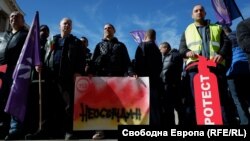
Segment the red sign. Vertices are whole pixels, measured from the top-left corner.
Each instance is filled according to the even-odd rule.
[[[200,125],[221,125],[223,124],[222,119],[221,108],[219,95],[217,79],[215,75],[208,70],[207,66],[214,66],[215,68],[216,64],[214,62],[210,60],[205,60],[207,59],[199,55],[198,69],[199,73],[195,75],[194,80],[194,91],[196,114],[197,124]]]
[[[7,65],[0,65],[0,73],[5,73],[7,68]],[[2,75],[0,78],[0,89],[2,86],[2,77],[1,79]]]

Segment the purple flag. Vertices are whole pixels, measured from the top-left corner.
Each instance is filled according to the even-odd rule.
[[[140,43],[144,40],[144,37],[146,32],[142,30],[138,30],[134,31],[130,32],[130,33],[133,37],[136,43],[137,41],[138,45]]]
[[[25,113],[26,113],[27,99],[29,90],[31,71],[33,67],[34,66],[41,65],[40,54],[40,43],[39,22],[39,14],[37,11],[34,19],[24,44],[20,55],[16,66],[12,77],[13,78],[13,82],[5,109],[5,113],[6,112],[16,117],[22,122],[24,121]]]
[[[218,21],[219,24],[224,25],[230,25],[232,24],[232,20],[233,20],[241,16],[241,14],[234,0],[211,0],[211,2],[215,11],[216,17]]]
[[[233,20],[239,17],[242,17],[242,15],[239,9],[238,8],[238,7],[235,2],[235,0],[224,0],[224,1],[229,13],[230,13],[231,20]]]

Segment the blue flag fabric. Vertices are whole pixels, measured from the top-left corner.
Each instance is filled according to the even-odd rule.
[[[144,37],[146,32],[142,30],[137,30],[135,31],[131,31],[130,33],[133,37],[136,43],[137,41],[138,45],[140,43],[144,40]]]
[[[27,99],[29,90],[31,71],[34,66],[41,65],[40,54],[40,43],[39,22],[39,14],[37,11],[34,19],[24,44],[12,77],[13,78],[13,82],[5,109],[5,113],[6,112],[16,117],[19,121],[23,122],[25,116],[27,103]]]
[[[212,5],[215,11],[215,14],[219,24],[224,25],[229,25],[229,27],[232,23],[232,19],[233,20],[241,16],[241,14],[234,0],[211,0]]]

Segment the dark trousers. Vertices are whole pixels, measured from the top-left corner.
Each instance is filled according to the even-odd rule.
[[[239,75],[228,80],[228,82],[230,93],[234,99],[234,100],[236,103],[240,118],[241,118],[241,123],[245,124],[249,124],[250,122],[250,115],[249,111],[250,105],[250,91],[249,87],[250,81],[250,74],[245,74],[247,75]]]
[[[8,98],[10,91],[11,86],[13,81],[12,79],[12,75],[14,70],[14,67],[8,67],[6,71],[6,73],[1,73],[1,78],[2,84],[0,90],[0,134],[0,138],[3,138],[8,134],[10,126],[10,122],[11,118],[10,115],[5,112],[4,111]]]
[[[167,127],[175,125],[175,118],[174,110],[178,111],[178,114],[181,113],[181,100],[179,96],[179,87],[175,86],[172,84],[164,84],[164,91],[162,104],[163,106],[163,112],[162,121],[163,125]]]
[[[73,91],[69,92],[65,91],[62,90],[62,87],[58,81],[50,78],[50,80],[46,79],[44,84],[42,88],[42,95],[41,99],[42,103],[41,108],[42,112],[41,113],[41,119],[42,123],[41,131],[43,132],[43,136],[50,138],[52,138],[59,139],[64,138],[66,132],[70,132],[72,131],[73,121],[73,106],[72,102],[71,103],[67,103],[68,100],[65,100],[65,94],[68,95],[72,95],[68,97],[70,97],[70,101],[72,101],[73,101]],[[38,100],[38,94],[37,90],[38,84],[34,84],[32,89],[34,94],[36,94],[37,103],[33,102],[33,105],[35,105],[35,109],[39,109]],[[36,123],[35,128],[39,127],[38,126],[39,119],[38,117],[39,113],[35,112],[36,116],[35,120]],[[33,109],[34,110],[32,107],[31,110]]]

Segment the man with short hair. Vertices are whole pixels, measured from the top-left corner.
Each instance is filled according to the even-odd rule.
[[[161,116],[160,116],[162,108],[161,102],[161,98],[163,93],[163,85],[160,76],[160,74],[162,70],[162,57],[159,49],[156,43],[155,44],[156,38],[156,31],[153,29],[148,29],[145,34],[144,41],[139,44],[136,50],[135,55],[135,73],[140,77],[149,77],[150,93],[150,119],[149,123],[150,125],[159,126],[161,125]]]
[[[248,58],[249,68],[250,71],[250,18],[248,18],[240,22],[237,26],[236,33],[237,37],[237,41],[240,47],[246,52]],[[241,85],[239,89],[241,91],[242,95],[240,95],[240,97],[244,103],[244,110],[248,119],[248,126],[250,123],[250,109],[249,111],[250,105],[250,94],[249,83],[248,83],[250,79],[250,73],[248,73],[248,74],[242,77],[241,82],[245,82],[243,83],[241,83]]]
[[[9,133],[5,138],[6,140],[13,139],[23,139],[24,135],[23,125],[16,117],[12,116],[11,117],[11,121],[9,126],[9,117],[10,116],[5,113],[4,112],[4,108],[10,92],[10,88],[11,88],[13,82],[12,75],[13,73],[24,43],[28,34],[28,30],[24,27],[25,22],[24,17],[19,11],[15,11],[10,14],[9,18],[11,29],[11,31],[9,31],[5,32],[2,39],[4,40],[0,42],[0,65],[7,65],[7,69],[2,79],[3,85],[2,83],[2,87],[0,91],[0,123],[1,129],[3,126],[4,130],[0,132],[2,135],[6,134],[6,130],[10,125]]]
[[[112,24],[108,23],[104,25],[104,30],[103,28],[104,33],[102,41],[97,44],[94,50],[93,55],[91,60],[93,65],[90,66],[90,72],[96,76],[107,76],[111,77],[120,76],[125,76],[132,73],[132,69],[131,62],[127,49],[124,43],[120,42],[115,36],[115,32],[116,32],[115,28]],[[97,131],[92,138],[95,139],[101,139],[105,138],[104,133],[104,131]]]
[[[218,84],[219,94],[220,100],[226,115],[222,117],[225,125],[226,123],[231,124],[237,124],[240,122],[236,118],[237,113],[236,108],[234,104],[232,99],[228,93],[227,88],[226,69],[227,71],[226,64],[227,64],[226,59],[230,57],[231,53],[231,43],[223,31],[221,26],[216,24],[211,24],[210,21],[205,19],[206,13],[205,8],[201,5],[194,5],[192,12],[192,17],[194,22],[189,25],[186,29],[181,38],[179,49],[180,54],[187,59],[186,64],[186,70],[190,80],[189,83],[191,94],[189,97],[190,103],[187,107],[187,113],[188,115],[186,119],[187,120],[186,124],[196,125],[195,109],[194,98],[194,83],[193,85],[194,76],[199,73],[196,65],[189,67],[188,66],[198,61],[197,55],[201,55],[207,59],[211,59],[216,63],[216,67],[209,67],[210,71],[216,75],[218,80]]]
[[[164,42],[160,44],[160,51],[162,55],[162,59],[163,67],[160,75],[162,79],[164,85],[163,104],[162,102],[163,108],[163,117],[162,122],[164,126],[172,126],[176,124],[175,121],[175,116],[174,111],[175,109],[178,113],[178,117],[179,123],[181,123],[183,116],[183,108],[182,99],[183,95],[181,95],[181,91],[180,87],[181,83],[181,76],[183,63],[183,59],[178,50],[174,48],[171,48],[170,44],[168,42]]]
[[[48,26],[46,25],[41,25],[40,28],[40,54],[41,62],[42,62],[41,66],[36,66],[32,69],[31,74],[31,82],[28,99],[27,105],[27,113],[25,117],[25,120],[29,122],[27,122],[28,135],[26,135],[26,139],[28,139],[33,135],[29,134],[39,130],[39,125],[44,126],[42,125],[47,123],[43,122],[44,112],[43,110],[46,110],[47,101],[48,100],[44,99],[48,97],[46,92],[45,91],[45,86],[46,82],[45,77],[45,71],[44,64],[43,64],[46,52],[46,48],[45,46],[47,42],[49,35],[50,31]],[[39,76],[40,74],[40,78],[39,80]]]
[[[72,20],[69,18],[62,18],[60,22],[60,33],[54,36],[52,40],[46,44],[46,54],[44,59],[45,77],[46,82],[45,85],[45,89],[44,93],[46,94],[46,103],[44,106],[43,121],[44,123],[41,130],[29,139],[63,139],[61,138],[69,139],[73,137],[73,120],[74,88],[74,82],[76,77],[82,75],[84,71],[84,60],[83,47],[80,40],[75,36],[71,34],[72,28]]]
[[[87,37],[83,36],[79,39],[81,40],[84,47],[84,51],[83,54],[85,54],[86,58],[85,62],[86,62],[85,68],[85,72],[89,71],[88,70],[89,65],[91,58],[92,54],[90,49],[88,47],[89,43]]]
[[[249,43],[250,39],[250,18],[248,18],[240,22],[237,26],[236,33],[237,37],[237,41],[238,41],[240,47],[244,49],[243,50],[247,53],[249,62],[250,62],[250,41]],[[249,67],[250,69],[250,64]]]
[[[72,28],[72,20],[66,17],[61,19],[60,24],[60,33],[54,36],[53,37],[51,46],[48,46],[48,50],[45,57],[46,78],[47,82],[46,81],[47,90],[51,95],[50,103],[50,107],[47,107],[51,114],[49,119],[52,120],[51,124],[54,124],[51,129],[50,135],[55,136],[52,138],[60,138],[65,135],[66,140],[72,137],[73,131],[73,121],[74,89],[74,81],[77,76],[81,76],[84,72],[84,64],[85,57],[83,53],[83,48],[79,39],[75,36],[71,34]]]

